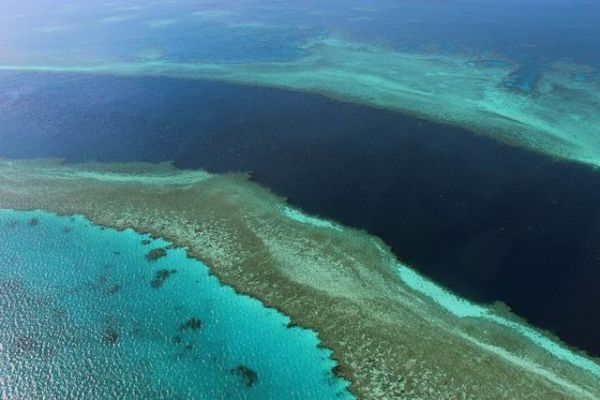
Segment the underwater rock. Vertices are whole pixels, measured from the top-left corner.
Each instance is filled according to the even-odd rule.
[[[340,365],[338,364],[331,368],[331,371],[334,376],[340,376],[342,369]]]
[[[149,261],[154,261],[158,260],[158,259],[166,256],[167,254],[166,250],[163,248],[157,248],[151,250],[147,253],[146,258]]]
[[[144,245],[147,245],[151,243],[151,240],[149,239],[144,239],[140,242]]]
[[[258,381],[258,374],[251,369],[243,365],[240,365],[230,371],[238,375],[246,387],[251,387],[255,385]]]
[[[114,294],[121,290],[122,286],[118,284],[116,284],[106,289],[106,293],[109,294]]]
[[[154,288],[160,288],[163,284],[170,276],[171,275],[176,273],[177,271],[173,269],[170,270],[166,269],[162,269],[157,271],[156,270],[154,277],[150,282],[150,286]]]
[[[27,337],[20,337],[16,340],[15,345],[15,347],[19,350],[23,352],[26,352],[32,350],[34,346],[34,343],[32,339]]]
[[[293,328],[298,327],[298,324],[294,322],[291,321],[287,323],[286,328],[290,329]]]
[[[194,317],[189,319],[184,323],[179,326],[178,330],[180,331],[184,331],[189,329],[193,330],[197,330],[201,328],[202,326],[202,321],[199,319]]]
[[[113,329],[111,328],[107,328],[104,332],[102,340],[106,343],[109,344],[116,344],[118,340],[119,336],[117,332]]]
[[[345,367],[339,364],[336,364],[335,366],[331,368],[331,373],[336,377],[343,377],[347,375],[346,371],[347,372]]]
[[[28,221],[28,225],[31,226],[37,226],[39,223],[39,219],[37,218],[30,218]]]

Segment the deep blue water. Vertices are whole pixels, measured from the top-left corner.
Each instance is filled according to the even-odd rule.
[[[502,300],[535,325],[549,329],[571,344],[600,356],[600,316],[595,309],[600,300],[600,174],[587,166],[559,161],[487,139],[458,128],[435,124],[397,113],[327,100],[319,96],[210,82],[149,78],[45,74],[6,74],[0,74],[0,157],[65,157],[72,161],[174,160],[181,168],[203,168],[213,171],[253,171],[256,180],[288,198],[306,211],[365,229],[389,242],[400,259],[461,294],[483,302]]]
[[[127,230],[121,232],[92,225],[82,217],[61,217],[46,213],[0,210],[0,362],[0,398],[5,399],[249,399],[353,399],[346,389],[346,383],[333,375],[329,351],[318,347],[318,339],[314,332],[297,328],[288,328],[289,319],[273,309],[267,309],[256,300],[237,294],[230,288],[221,285],[202,263],[187,257],[184,249],[167,249],[164,257],[148,260],[150,250],[168,248],[169,243]]]
[[[120,3],[104,0],[84,3],[70,0],[5,0],[0,15],[0,63],[15,64],[30,64],[95,63],[99,61],[134,61],[152,54],[161,59],[179,62],[209,62],[226,63],[284,61],[305,55],[300,46],[305,41],[328,34],[363,42],[382,44],[396,49],[429,53],[462,54],[510,60],[519,70],[505,85],[524,92],[534,92],[539,78],[552,63],[565,61],[600,69],[600,1],[589,0],[379,0],[366,3],[361,0],[338,0],[327,2],[315,0],[266,2],[262,0],[234,0],[198,3],[188,0],[175,0],[167,2],[150,2],[143,0],[130,0]]]

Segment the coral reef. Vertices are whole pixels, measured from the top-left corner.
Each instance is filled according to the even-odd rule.
[[[233,369],[232,368],[232,372],[239,376],[243,383],[247,387],[251,387],[255,385],[258,381],[258,377],[257,373],[248,367],[243,365],[240,365]]]
[[[121,229],[132,228],[139,232],[163,237],[205,263],[224,284],[280,310],[291,318],[291,324],[317,330],[323,346],[333,350],[332,356],[340,365],[331,372],[351,380],[351,391],[360,399],[420,398],[425,399],[595,399],[600,397],[600,366],[597,361],[569,348],[547,334],[528,327],[508,311],[472,304],[449,293],[399,262],[380,240],[364,232],[290,211],[285,201],[242,175],[211,175],[201,171],[178,171],[169,164],[64,165],[56,161],[0,161],[0,208],[40,209],[62,214],[84,214],[94,223]],[[150,286],[158,288],[175,272],[170,269],[157,270]],[[104,333],[104,340],[117,342],[119,338],[115,328]],[[238,370],[245,382],[253,382],[252,375],[247,370]],[[192,343],[172,337],[184,346]]]
[[[171,270],[167,269],[161,269],[157,271],[156,271],[154,276],[152,280],[150,282],[150,286],[157,289],[161,287],[168,278],[172,275],[176,273],[176,270],[172,269]]]
[[[155,261],[161,258],[166,256],[167,254],[166,250],[163,248],[158,248],[150,250],[147,254],[145,258],[149,261]]]

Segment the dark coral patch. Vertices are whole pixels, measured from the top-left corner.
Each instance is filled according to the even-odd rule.
[[[32,350],[34,346],[34,341],[31,339],[27,337],[20,337],[16,340],[15,345],[15,346],[19,351],[26,352]]]
[[[147,245],[151,243],[151,240],[149,239],[144,239],[140,242],[144,245]]]
[[[150,286],[154,288],[161,288],[164,283],[171,275],[176,273],[177,271],[173,269],[170,270],[166,269],[163,269],[156,271],[154,276],[150,283]]]
[[[115,330],[111,328],[107,328],[104,332],[102,338],[103,342],[108,344],[112,344],[112,345],[116,344],[119,338],[118,334]]]
[[[122,286],[118,284],[116,284],[106,289],[106,293],[109,294],[114,294],[121,290],[122,288]]]
[[[347,373],[345,368],[342,366],[338,364],[331,368],[331,370],[332,374],[337,377],[341,377],[339,378],[346,376]]]
[[[31,226],[37,226],[39,223],[39,219],[37,218],[30,218],[28,221],[28,225]]]
[[[230,371],[235,374],[239,376],[243,383],[247,387],[251,387],[255,385],[258,381],[258,374],[251,369],[243,365],[240,365]]]
[[[155,261],[161,258],[166,256],[167,254],[166,250],[163,248],[157,248],[149,251],[146,255],[146,259],[149,261]]]
[[[201,329],[202,325],[202,321],[200,319],[196,318],[191,318],[186,321],[186,322],[181,324],[178,329],[179,331],[192,330],[197,330]]]

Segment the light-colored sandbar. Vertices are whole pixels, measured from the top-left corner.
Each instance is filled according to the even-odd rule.
[[[297,324],[317,330],[324,345],[332,349],[340,367],[337,373],[351,380],[353,392],[361,399],[594,399],[600,397],[600,366],[597,362],[532,329],[507,312],[470,303],[440,288],[397,260],[380,240],[363,232],[309,216],[291,208],[280,198],[241,175],[211,175],[204,172],[178,171],[168,164],[63,165],[58,161],[6,161],[0,161],[0,208],[39,209],[65,214],[83,214],[96,224],[153,233],[188,249],[189,254],[205,262],[223,282],[284,312]]]
[[[542,76],[535,93],[523,93],[512,90],[502,83],[513,72],[509,63],[473,62],[472,56],[424,54],[401,52],[373,45],[354,43],[331,37],[324,37],[304,45],[307,56],[291,61],[275,63],[233,64],[211,64],[171,62],[167,60],[147,60],[140,55],[139,62],[117,62],[113,61],[88,63],[84,60],[66,60],[63,65],[30,64],[0,65],[1,70],[59,72],[104,73],[130,76],[165,76],[192,79],[210,79],[320,93],[338,99],[406,112],[431,120],[459,125],[509,144],[520,146],[552,156],[600,166],[600,80],[574,80],[575,73],[587,71],[585,67],[562,63],[557,63],[547,68]]]

